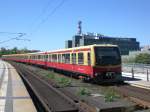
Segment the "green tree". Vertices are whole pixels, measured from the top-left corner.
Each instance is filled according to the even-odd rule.
[[[135,62],[137,63],[150,64],[150,54],[146,53],[142,53],[138,55],[135,57]]]
[[[5,47],[1,47],[0,50],[0,58],[2,55],[13,54],[17,54],[28,53],[35,52],[39,52],[39,50],[28,50],[27,48],[19,49],[16,47],[15,47],[12,49],[6,49]]]
[[[7,54],[7,49],[3,47],[1,47],[0,54],[0,55],[4,55]]]
[[[17,54],[18,50],[17,46],[16,48],[15,46],[12,50],[13,55],[14,54]]]
[[[20,53],[27,53],[28,51],[28,49],[26,48],[24,48],[20,50]]]

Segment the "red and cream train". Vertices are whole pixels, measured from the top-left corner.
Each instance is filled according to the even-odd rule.
[[[59,50],[44,52],[33,53],[19,54],[4,55],[1,57],[5,60],[9,60],[13,61],[26,63],[38,65],[47,67],[58,70],[72,73],[75,75],[81,76],[85,79],[95,79],[99,81],[106,82],[111,82],[120,81],[121,79],[121,58],[119,48],[115,45],[105,44],[103,45],[92,45],[80,47],[71,48],[60,50]]]

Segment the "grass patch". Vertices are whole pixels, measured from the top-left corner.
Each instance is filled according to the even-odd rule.
[[[105,102],[112,102],[116,100],[114,99],[119,99],[120,98],[120,94],[119,96],[113,89],[108,89],[104,94]]]
[[[70,86],[71,84],[71,80],[67,78],[63,77],[59,78],[57,78],[56,81],[58,82],[59,86],[64,87]]]
[[[90,96],[91,92],[86,88],[80,88],[78,92],[78,95],[83,96]]]
[[[51,79],[55,79],[55,75],[51,73],[52,74],[47,74],[46,77]]]

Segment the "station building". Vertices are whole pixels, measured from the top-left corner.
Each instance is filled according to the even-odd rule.
[[[136,41],[136,38],[128,38],[116,37],[112,37],[106,36],[99,34],[87,33],[89,34],[75,35],[73,36],[72,40],[68,40],[65,42],[65,46],[66,48],[70,48],[74,47],[83,46],[95,44],[111,44],[118,45],[120,49],[121,53],[121,55],[128,55],[129,53],[129,51],[139,51],[140,49],[140,43]]]

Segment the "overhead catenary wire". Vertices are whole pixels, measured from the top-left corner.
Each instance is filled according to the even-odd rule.
[[[38,30],[41,26],[43,24],[57,11],[64,3],[64,2],[68,0],[62,0],[53,10],[49,13],[45,19],[41,20],[41,21],[37,26],[36,28],[35,26],[34,32],[33,30],[30,34],[30,36],[34,34],[34,33],[38,31]]]
[[[49,18],[51,16],[63,5],[66,0],[62,0],[60,3],[60,4],[57,5],[51,12],[50,14],[49,12],[49,14],[46,18],[41,21],[40,25],[47,21]]]
[[[45,14],[53,2],[55,0],[49,0],[47,4],[46,2],[46,4],[39,15],[37,16],[31,24],[30,27],[31,25],[31,29],[32,27],[35,23],[37,21]]]
[[[66,0],[62,0],[50,13],[46,16],[47,17],[42,20],[41,21],[37,26],[38,27],[34,27],[36,28],[27,36],[30,36],[34,34],[34,33],[38,31],[38,30],[41,26],[43,24],[58,10],[64,3]],[[0,34],[18,34],[18,36],[13,38],[8,39],[3,41],[0,41],[0,44],[8,42],[12,40],[20,40],[29,41],[31,40],[24,38],[20,38],[28,34],[24,33],[20,33],[8,32],[0,32]],[[44,8],[42,12],[38,17],[37,19],[41,17],[47,10],[52,2],[54,0],[51,0],[51,2],[49,1],[45,8]]]
[[[18,40],[29,41],[31,40],[24,38],[20,38],[27,34],[23,33],[17,33],[15,34],[20,34],[16,37],[12,38],[2,41],[0,41],[0,45],[1,44],[8,42],[12,40]],[[13,34],[14,34],[14,33],[13,32]]]
[[[0,32],[0,34],[21,34],[19,35],[24,34],[26,33],[21,33],[9,32]]]

